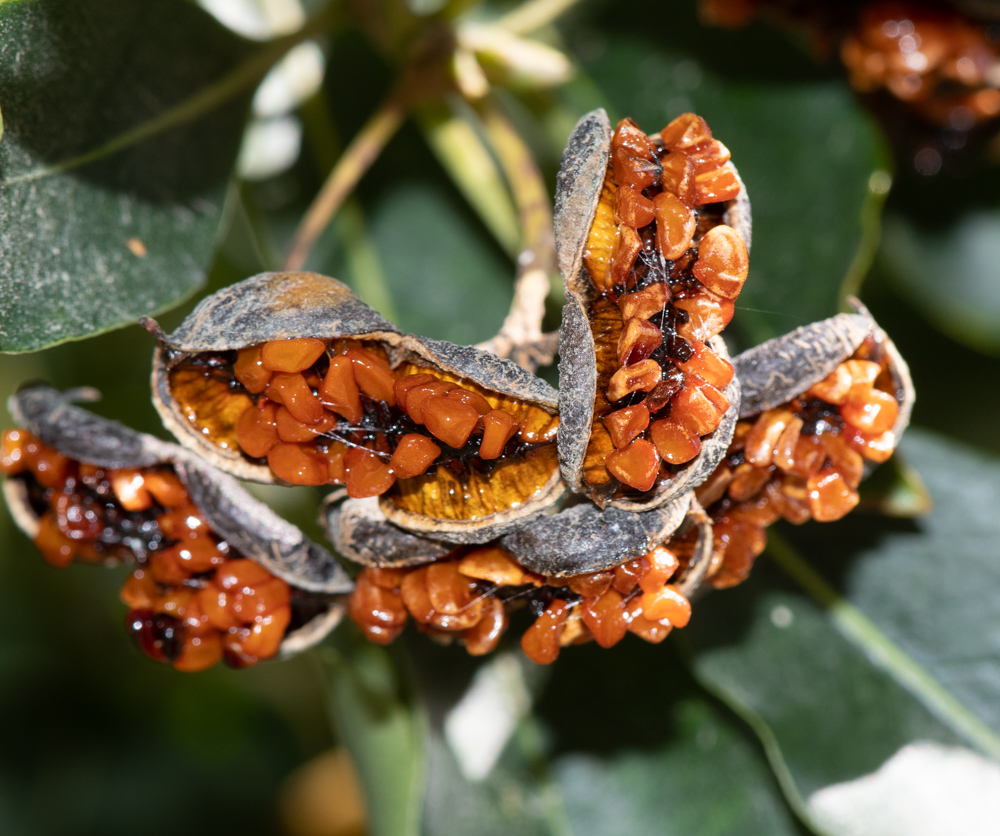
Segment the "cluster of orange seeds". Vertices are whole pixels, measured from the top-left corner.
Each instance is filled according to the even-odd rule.
[[[609,570],[568,577],[548,577],[524,569],[505,551],[492,545],[458,552],[441,561],[424,566],[400,568],[365,568],[358,577],[349,605],[349,615],[371,641],[386,645],[400,634],[411,616],[419,630],[442,640],[461,639],[470,655],[481,655],[494,650],[508,626],[511,610],[527,607],[536,618],[521,637],[521,648],[528,657],[541,665],[555,661],[562,647],[593,640],[603,647],[612,647],[629,631],[654,644],[663,640],[673,627],[685,627],[691,615],[690,602],[670,580],[675,579],[682,562],[675,553],[662,546]]]
[[[700,453],[701,439],[715,431],[730,404],[723,391],[733,377],[733,367],[706,344],[729,324],[749,267],[746,244],[737,231],[721,222],[726,202],[737,198],[741,186],[728,162],[730,155],[700,116],[684,113],[657,134],[649,137],[629,119],[620,121],[613,135],[608,171],[583,259],[598,292],[588,311],[597,351],[598,389],[592,433],[584,465],[584,479],[592,486],[610,485],[613,478],[634,491],[648,491],[675,466],[691,461]]]
[[[743,582],[766,543],[765,529],[780,517],[798,525],[811,519],[824,522],[840,519],[859,503],[857,488],[864,473],[864,461],[883,462],[891,456],[897,440],[893,428],[900,410],[885,357],[874,360],[880,349],[871,339],[849,359],[791,403],[767,411],[756,418],[739,422],[727,457],[696,493],[714,521],[715,552],[709,582],[719,589]]]
[[[521,418],[502,408],[496,408],[471,384],[459,384],[409,365],[393,371],[382,347],[343,340],[330,343],[313,337],[275,341],[239,350],[231,362],[231,375],[245,391],[236,422],[236,440],[241,450],[252,459],[266,458],[272,473],[288,483],[313,485],[344,484],[351,498],[383,495],[397,480],[420,476],[438,464],[451,459],[478,459],[478,465],[487,467],[504,455],[513,439],[515,446],[551,442],[551,437],[540,438]],[[211,374],[225,373],[226,359],[210,358]]]
[[[253,561],[245,559],[213,533],[171,467],[106,469],[71,459],[46,446],[28,431],[6,430],[0,443],[0,473],[26,478],[31,504],[40,515],[35,545],[48,563],[62,568],[76,559],[95,563],[133,561],[138,564],[120,592],[122,601],[129,607],[128,624],[138,646],[150,657],[186,671],[202,670],[223,659],[232,666],[242,667],[275,655],[292,619],[290,586]]]
[[[965,18],[953,10],[919,3],[889,0],[872,4],[865,8],[852,32],[841,43],[841,57],[850,74],[851,85],[863,93],[885,88],[897,98],[912,105],[923,117],[936,124],[966,130],[975,124],[1000,115],[1000,90],[996,89],[999,47],[987,37],[986,27]]]
[[[945,3],[930,3],[919,0],[881,0],[877,2],[824,4],[781,0],[700,0],[699,14],[706,23],[739,29],[756,16],[773,19],[776,23],[805,31],[820,54],[824,55],[839,43],[840,56],[854,88],[864,94],[882,90],[908,105],[928,122],[962,132],[1000,115],[1000,92],[997,88],[997,69],[1000,47],[991,23],[973,20]]]

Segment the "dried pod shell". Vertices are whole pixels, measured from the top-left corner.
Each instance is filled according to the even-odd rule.
[[[826,377],[841,363],[851,357],[867,338],[871,337],[887,355],[889,372],[892,376],[899,412],[892,429],[898,439],[908,424],[915,397],[915,392],[908,366],[889,337],[878,325],[861,302],[853,298],[849,301],[858,313],[839,314],[826,320],[800,327],[786,335],[773,339],[740,354],[732,361],[743,390],[739,418],[752,417],[792,400]]]
[[[242,490],[235,480],[213,469],[182,448],[95,415],[73,404],[73,400],[97,398],[94,390],[73,390],[63,393],[43,384],[21,390],[7,404],[13,417],[47,446],[70,459],[111,470],[169,465],[212,532],[239,551],[242,556],[259,564],[294,588],[317,595],[315,612],[307,622],[286,633],[280,648],[282,655],[297,652],[320,641],[341,619],[344,609],[340,598],[354,589],[352,580],[329,552],[304,537],[298,529],[275,514],[271,509]],[[30,501],[25,480],[13,475],[4,481],[4,495],[20,528],[33,540],[38,533],[40,515]]]
[[[639,512],[672,501],[707,477],[726,452],[736,419],[740,383],[733,379],[724,393],[710,389],[717,411],[710,423],[699,428],[701,450],[688,464],[665,466],[654,476],[659,460],[647,442],[636,440],[636,451],[617,450],[600,420],[618,409],[638,403],[648,393],[659,410],[665,404],[654,390],[671,385],[670,374],[679,382],[665,396],[671,406],[685,378],[674,365],[685,361],[691,349],[687,339],[704,341],[719,358],[728,358],[716,324],[698,323],[683,305],[669,310],[674,260],[665,260],[650,226],[644,231],[644,243],[630,245],[626,256],[614,230],[613,211],[616,182],[608,161],[614,135],[604,111],[596,111],[582,118],[569,138],[557,182],[555,227],[557,250],[567,296],[560,333],[560,411],[559,456],[563,477],[573,491],[585,494],[602,506],[608,503]],[[708,212],[696,236],[725,223],[730,227],[727,240],[750,246],[750,210],[742,183],[737,197]],[[666,288],[656,327],[625,328],[624,315],[634,315],[621,295],[662,285]],[[684,250],[676,262],[678,275],[688,276],[698,257],[697,250],[683,248],[670,250],[671,259]],[[719,298],[689,276],[681,301]],[[641,269],[648,283],[631,285],[635,246],[640,246]],[[731,300],[720,299],[715,304],[719,323],[732,311]],[[656,362],[665,375],[660,383],[648,353],[666,351]],[[736,276],[746,276],[746,254],[736,254]],[[656,347],[655,331],[663,328],[663,349]],[[738,184],[738,176],[728,161],[725,166]],[[624,258],[627,266],[619,270],[617,259]],[[660,143],[658,154],[671,155]],[[627,230],[631,239],[639,240],[634,230]],[[662,195],[671,196],[664,181]],[[652,312],[637,314],[647,321]]]
[[[840,314],[826,320],[799,327],[788,334],[770,340],[738,355],[733,362],[742,390],[740,418],[752,416],[789,401],[825,377],[840,363],[850,357],[871,331],[871,320],[859,314]]]
[[[519,564],[543,575],[559,577],[600,571],[611,568],[633,557],[644,554],[657,545],[666,541],[680,525],[688,510],[692,496],[688,491],[674,501],[643,513],[637,513],[610,506],[602,510],[589,503],[575,505],[556,514],[543,516],[515,532],[500,539],[498,545],[515,557]]]
[[[353,562],[372,567],[399,567],[428,563],[442,558],[455,549],[454,545],[410,532],[388,522],[380,507],[377,498],[351,499],[340,501],[341,497],[335,496],[332,501],[325,501],[320,520],[337,551]]]
[[[515,412],[520,422],[522,440],[529,429],[533,434],[515,452],[475,469],[458,462],[475,456],[475,450],[443,453],[429,472],[395,480],[390,470],[381,475],[374,460],[368,465],[369,481],[352,496],[363,496],[374,478],[384,515],[399,525],[456,542],[484,542],[505,532],[551,505],[563,491],[554,440],[557,421],[558,394],[547,384],[510,361],[473,348],[403,334],[357,298],[350,289],[334,279],[312,273],[269,273],[252,277],[203,300],[172,335],[163,334],[151,320],[145,324],[162,340],[153,368],[154,401],[166,425],[182,443],[233,475],[260,482],[279,482],[268,463],[244,454],[235,440],[235,420],[252,402],[252,396],[224,382],[235,378],[225,353],[279,340],[309,338],[326,340],[333,352],[333,342],[376,350],[395,376],[427,373],[441,385],[422,394],[440,395],[456,387],[467,389],[468,399],[435,402],[445,419],[426,429],[447,444],[461,444],[480,419],[473,403]],[[372,413],[364,413],[356,391],[345,402],[326,407],[340,413],[333,428],[316,433],[351,447],[362,446],[388,462],[393,444],[377,423],[386,408],[405,419],[423,424],[423,415],[413,404],[408,417],[393,400],[371,406]],[[228,419],[228,436],[198,423],[183,388],[173,385],[174,375],[202,357],[220,358],[198,381],[213,375],[223,380],[213,389],[218,415],[230,410],[230,398],[243,398]],[[324,483],[326,474],[310,474],[303,479],[308,484]],[[456,414],[466,428],[454,430],[449,422]],[[308,429],[312,403],[299,418]],[[192,396],[205,400],[197,383]],[[305,387],[303,398],[318,398]],[[317,401],[318,415],[328,416]]]

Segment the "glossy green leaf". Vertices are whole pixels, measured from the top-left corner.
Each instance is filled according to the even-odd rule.
[[[597,41],[588,41],[582,65],[590,77],[570,94],[577,110],[605,105],[613,121],[631,115],[646,131],[656,131],[679,114],[692,110],[705,117],[716,136],[729,148],[753,205],[753,239],[750,274],[739,300],[733,326],[751,345],[836,312],[839,288],[863,239],[862,212],[866,202],[878,197],[869,185],[874,173],[884,167],[878,138],[871,122],[842,83],[819,75],[788,42],[761,28],[751,34],[701,28],[694,19],[693,4],[673,4],[668,16],[657,3],[630,5],[628,15],[610,14]],[[876,177],[875,192],[884,191],[885,174]]]
[[[365,794],[369,832],[374,836],[418,836],[421,811],[425,748],[424,718],[385,649],[361,641],[355,631],[338,634],[338,651],[323,649],[321,656],[328,682],[331,712],[342,740],[349,750]]]
[[[0,351],[25,351],[93,334],[174,304],[202,284],[219,225],[227,180],[238,147],[249,93],[279,52],[272,46],[253,49],[191,3],[174,0],[108,0],[62,3],[51,0],[25,0],[0,4],[0,99],[6,131],[0,146],[0,304]]]
[[[905,455],[924,477],[936,507],[928,516],[914,520],[892,520],[857,516],[826,527],[802,527],[788,546],[776,531],[768,555],[760,559],[747,584],[705,598],[686,634],[695,650],[694,668],[700,679],[744,715],[760,734],[794,802],[799,803],[821,788],[872,773],[904,746],[920,739],[962,745],[1000,760],[1000,658],[997,631],[990,626],[998,607],[996,599],[1000,570],[994,558],[999,528],[992,499],[1000,472],[1000,464],[912,429],[902,445]]]

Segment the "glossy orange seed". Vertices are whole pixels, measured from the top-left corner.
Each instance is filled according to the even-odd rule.
[[[627,286],[629,277],[637,257],[642,248],[642,240],[636,230],[624,224],[619,224],[615,247],[609,267],[608,280],[608,286],[601,289],[606,290],[613,286]]]
[[[695,183],[695,168],[693,160],[684,152],[674,152],[665,156],[661,162],[662,167],[661,182],[665,193],[672,193],[684,205],[690,207],[694,205],[697,195]]]
[[[629,394],[638,391],[650,391],[660,382],[662,375],[661,368],[655,360],[647,359],[620,369],[613,374],[609,382],[606,394],[609,401],[613,402],[619,400]]]
[[[528,658],[539,664],[550,664],[558,657],[561,646],[560,640],[570,608],[567,602],[555,598],[547,608],[523,634],[520,642],[522,650]]]
[[[583,621],[599,646],[606,648],[612,647],[624,637],[627,631],[627,623],[624,615],[623,598],[615,589],[611,588],[598,597],[586,597],[580,604],[580,614]]]
[[[807,484],[809,506],[814,520],[825,522],[838,520],[855,507],[859,500],[859,496],[846,482],[841,474],[831,468],[825,468],[809,478]]]
[[[620,449],[626,447],[649,426],[650,417],[649,410],[642,404],[621,408],[603,417],[603,422],[609,433],[616,448]]]
[[[524,583],[525,571],[508,553],[498,547],[488,546],[475,549],[463,556],[458,564],[458,571],[467,577],[491,582],[501,586],[517,586]]]
[[[371,451],[361,448],[351,448],[344,454],[344,463],[346,471],[346,484],[348,495],[353,498],[361,498],[381,495],[393,485],[396,479],[388,464]]]
[[[892,429],[898,417],[899,406],[895,397],[888,393],[876,389],[872,389],[860,397],[855,397],[852,389],[852,395],[841,408],[841,413],[845,421],[867,434],[878,435]]]
[[[626,448],[613,451],[606,456],[605,465],[608,471],[621,482],[639,491],[648,491],[654,486],[659,471],[660,457],[652,443],[644,439],[636,438]]]
[[[648,618],[654,620],[666,619],[675,627],[684,627],[689,622],[691,614],[691,606],[689,601],[675,585],[667,584],[660,590],[654,593],[644,593],[642,597],[642,606],[643,614]]]
[[[248,407],[240,416],[237,422],[237,439],[240,446],[247,455],[256,458],[264,457],[280,441],[277,430],[277,412],[279,407],[276,403],[263,399],[258,406]]]
[[[520,426],[514,416],[498,408],[487,413],[482,417],[483,429],[483,434],[479,449],[479,457],[485,460],[492,460],[501,456],[506,445],[518,430]]]
[[[697,375],[718,389],[723,390],[731,381],[734,375],[734,368],[730,363],[718,355],[707,345],[701,341],[691,343],[692,354],[689,360],[677,365],[687,374],[693,374]]]
[[[154,498],[158,504],[166,508],[178,507],[185,504],[190,500],[187,492],[180,480],[174,473],[168,471],[155,469],[144,471],[145,487]]]
[[[696,205],[703,205],[732,200],[738,196],[741,190],[740,184],[733,170],[729,167],[722,167],[695,176]]]
[[[436,381],[438,379],[429,374],[421,373],[419,374],[407,375],[396,380],[393,385],[395,399],[398,407],[404,411],[408,410],[406,398],[410,389],[428,383]]]
[[[786,409],[776,408],[767,411],[760,416],[754,424],[744,443],[745,458],[747,462],[761,468],[766,468],[772,463],[772,459],[779,440],[785,430],[795,417],[792,412]]]
[[[426,436],[416,433],[408,433],[401,438],[389,461],[389,468],[397,478],[410,478],[424,473],[433,462],[441,453],[441,448]]]
[[[320,400],[312,391],[302,374],[296,373],[275,373],[269,382],[266,391],[268,398],[285,406],[297,420],[307,424],[313,424],[319,422],[323,417],[323,405]]]
[[[493,408],[486,399],[477,393],[460,387],[457,387],[446,392],[445,397],[462,402],[473,408],[482,416],[490,412]]]
[[[115,497],[126,511],[136,512],[148,509],[153,503],[153,498],[146,489],[144,476],[139,470],[130,468],[124,468],[111,471],[109,478]]]
[[[503,603],[496,599],[486,599],[483,616],[475,625],[464,632],[463,636],[467,652],[474,656],[484,655],[494,650],[499,643],[501,637],[507,626],[507,617]]]
[[[620,296],[618,303],[624,320],[629,320],[633,318],[648,319],[664,311],[670,298],[670,288],[661,281],[648,286],[637,292]]]
[[[345,354],[351,361],[354,378],[361,392],[374,400],[384,402],[391,407],[397,405],[394,390],[395,376],[389,366],[388,362],[373,352],[365,349],[351,348]]]
[[[444,397],[429,397],[422,405],[424,424],[433,435],[449,446],[458,449],[464,446],[480,418],[479,413],[472,407],[464,403]]]
[[[617,346],[617,354],[619,365],[624,366],[634,364],[646,359],[662,344],[663,336],[661,329],[650,322],[639,318],[634,318],[626,321],[620,334]]]
[[[279,407],[275,416],[275,424],[279,440],[285,442],[295,442],[302,443],[312,441],[318,436],[328,433],[336,426],[337,418],[333,413],[325,412],[320,421],[314,424],[305,424],[295,419],[285,406]]]
[[[719,225],[709,230],[699,243],[698,258],[692,268],[693,275],[710,291],[728,299],[737,298],[748,275],[749,263],[746,245],[741,236],[729,226]]]
[[[353,371],[354,365],[347,355],[339,355],[330,359],[329,368],[319,388],[319,396],[324,406],[341,415],[352,425],[360,424],[364,414],[360,396],[360,392]]]
[[[629,186],[620,186],[615,195],[615,218],[616,222],[625,224],[635,229],[639,229],[651,223],[654,219],[653,202],[639,191]]]
[[[278,478],[292,484],[307,485],[326,485],[328,466],[321,453],[315,449],[298,444],[281,442],[271,449],[267,455],[269,467]]]
[[[273,372],[280,372],[291,373],[304,371],[312,366],[326,351],[326,345],[324,341],[313,338],[299,338],[297,339],[279,340],[268,342],[262,347],[260,359],[264,367]]]
[[[442,396],[455,387],[454,384],[437,379],[432,379],[432,381],[415,386],[407,390],[405,409],[410,418],[417,424],[423,424],[425,420],[423,408],[426,401],[433,397]]]
[[[660,131],[660,138],[669,150],[688,149],[696,147],[708,142],[712,139],[711,131],[706,121],[695,113],[684,113],[674,119]]]
[[[703,436],[714,431],[718,426],[726,409],[720,409],[721,402],[716,402],[719,392],[707,384],[699,386],[694,383],[695,377],[691,376],[676,397],[671,410],[671,417],[697,436]]]
[[[252,394],[258,394],[264,391],[273,373],[264,367],[261,355],[263,346],[252,346],[239,350],[233,366],[233,373],[237,380]]]
[[[655,446],[660,456],[669,463],[676,465],[683,464],[692,460],[698,456],[701,450],[701,442],[699,436],[678,422],[671,419],[663,419],[653,422],[650,428],[650,440]]]
[[[674,193],[664,191],[657,195],[653,200],[655,215],[657,224],[656,235],[656,247],[665,260],[677,260],[690,248],[697,225],[696,214],[682,202]],[[704,244],[704,239],[699,245],[699,254]]]
[[[705,341],[723,331],[733,317],[735,310],[733,301],[706,290],[683,298],[673,300],[674,306],[688,312],[688,322],[679,324],[677,330],[680,335],[689,341]]]

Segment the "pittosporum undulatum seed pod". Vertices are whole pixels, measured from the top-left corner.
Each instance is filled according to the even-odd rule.
[[[120,595],[129,608],[128,623],[136,642],[150,656],[182,670],[200,670],[221,659],[241,667],[272,656],[297,652],[319,642],[340,620],[353,582],[332,556],[243,490],[232,480],[181,448],[94,415],[72,404],[79,396],[97,396],[91,389],[62,393],[46,386],[31,386],[14,395],[8,407],[23,428],[4,432],[0,470],[6,474],[4,493],[17,525],[33,540],[47,561],[61,567],[75,560],[105,564],[130,563],[134,568]]]
[[[154,401],[168,428],[186,445],[230,473],[257,481],[344,485],[352,497],[378,496],[385,517],[407,529],[454,542],[483,542],[510,530],[549,507],[563,491],[556,452],[557,394],[546,383],[509,361],[469,347],[402,334],[335,279],[311,273],[272,273],[253,277],[205,299],[170,336],[148,323],[162,341],[153,365]]]
[[[556,200],[556,241],[567,297],[560,334],[560,463],[567,485],[602,505],[609,502],[622,508],[645,510],[677,498],[708,476],[726,451],[735,423],[740,389],[719,334],[732,317],[736,299],[747,276],[750,233],[749,200],[724,145],[713,138],[705,121],[693,114],[680,115],[657,135],[648,136],[630,120],[622,120],[612,133],[605,112],[596,111],[581,119],[570,137],[559,175]]]

